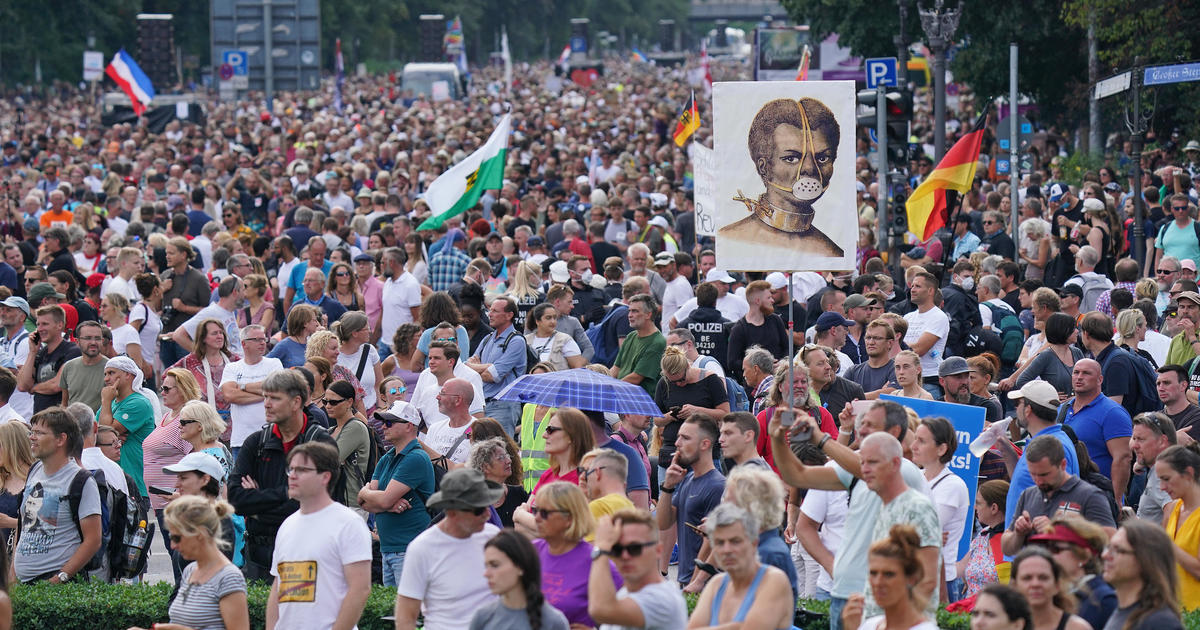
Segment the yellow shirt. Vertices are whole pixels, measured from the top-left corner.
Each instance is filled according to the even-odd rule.
[[[592,515],[597,521],[603,516],[612,514],[622,509],[635,507],[633,503],[623,494],[613,493],[589,502],[589,509]],[[584,538],[589,544],[594,538],[594,534],[590,534]]]
[[[1182,501],[1176,501],[1167,521],[1166,531],[1176,545],[1188,554],[1194,557],[1200,552],[1200,510],[1194,510],[1180,526],[1178,522],[1182,507]],[[1176,563],[1180,582],[1179,589],[1180,598],[1179,602],[1182,608],[1190,610],[1200,607],[1200,581],[1193,577]]]

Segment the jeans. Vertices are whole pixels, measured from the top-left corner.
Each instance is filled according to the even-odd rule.
[[[505,429],[510,436],[517,437],[517,428],[519,423],[521,410],[521,403],[513,401],[493,400],[486,403],[484,410],[485,416],[491,417],[498,421]]]
[[[830,630],[842,630],[842,612],[847,602],[847,598],[831,597],[829,613],[830,617]]]
[[[959,577],[947,583],[948,601],[953,602],[959,601],[962,597],[965,587],[965,583],[961,577]]]
[[[397,586],[402,573],[405,556],[405,552],[384,552],[382,555],[382,577],[384,585],[393,587]]]
[[[831,601],[831,596],[830,592],[824,589],[819,588],[813,593],[812,597],[814,600],[821,601]]]

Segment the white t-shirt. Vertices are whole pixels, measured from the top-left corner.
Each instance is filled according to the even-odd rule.
[[[806,494],[801,506],[801,512],[820,525],[819,539],[835,558],[841,545],[848,505],[847,491],[809,490]],[[830,592],[833,583],[832,577],[824,568],[820,568],[816,587]]]
[[[132,305],[142,299],[138,292],[134,283],[126,280],[117,275],[105,279],[101,287],[101,300],[110,293],[117,293],[126,297]]]
[[[375,406],[377,398],[375,372],[374,366],[380,363],[378,352],[375,347],[370,344],[363,344],[359,351],[349,355],[340,352],[336,363],[356,375],[360,363],[362,350],[366,349],[368,357],[360,378],[358,379],[364,391],[363,403],[365,409],[370,410]]]
[[[152,310],[146,303],[144,302],[134,306],[129,317],[130,322],[144,321],[138,334],[143,358],[154,368],[158,354],[158,337],[162,329],[162,321],[159,315]]]
[[[666,283],[662,305],[662,330],[670,330],[669,323],[672,317],[684,304],[694,297],[692,286],[684,276],[677,275],[674,279]]]
[[[911,347],[918,341],[923,333],[928,332],[933,334],[939,338],[930,349],[921,357],[922,377],[936,377],[938,373],[938,367],[942,360],[947,338],[949,331],[949,317],[939,308],[935,306],[926,312],[914,311],[903,316],[909,326],[904,338],[905,343]]]
[[[463,439],[452,453],[448,453],[450,447],[473,425],[474,417],[467,424],[460,427],[450,427],[448,419],[429,426],[427,433],[420,434],[420,441],[424,444],[440,454],[447,455],[450,460],[461,464],[466,463],[470,449],[470,439]]]
[[[332,210],[333,207],[339,207],[343,209],[348,213],[354,213],[354,204],[353,199],[344,193],[339,191],[338,195],[332,195],[328,192],[321,195],[327,206]]]
[[[686,603],[677,585],[670,580],[648,585],[633,594],[623,585],[616,594],[617,601],[627,598],[633,599],[642,612],[645,625],[636,628],[628,626],[619,626],[611,624],[602,624],[599,630],[684,630],[688,621]]]
[[[719,361],[713,357],[705,355],[699,355],[696,360],[692,362],[691,366],[709,372],[716,374],[723,379],[726,377],[724,370]]]
[[[113,341],[113,348],[117,355],[121,355],[126,354],[126,346],[132,344],[141,346],[142,344],[138,331],[132,326],[127,323],[111,330]],[[144,351],[143,352],[143,358],[145,358]]]
[[[409,544],[397,590],[398,595],[421,601],[425,630],[458,630],[464,627],[471,612],[495,601],[496,597],[489,589],[482,570],[484,545],[500,531],[493,524],[485,523],[482,530],[466,539],[451,537],[436,524],[422,532]]]
[[[327,628],[333,625],[348,589],[345,579],[344,566],[359,562],[370,562],[372,557],[371,536],[364,520],[346,506],[335,502],[318,511],[307,514],[297,511],[287,518],[279,527],[271,564],[271,573],[279,583],[279,616],[277,628]]]
[[[32,393],[21,391],[15,388],[7,404],[24,418],[32,418],[34,402]],[[29,358],[29,345],[28,334],[23,334],[21,341],[12,346],[12,355],[15,365],[14,374]]]
[[[427,368],[420,373],[416,384],[413,388],[412,396],[410,402],[420,410],[424,419],[430,427],[436,423],[449,419],[439,411],[436,396],[441,388],[435,375]],[[469,407],[470,413],[474,415],[483,413],[485,405],[485,397],[482,390],[482,380],[479,374],[460,362],[455,365],[453,373],[454,377],[466,380],[471,383],[474,391],[474,397]]]
[[[951,581],[957,577],[956,563],[958,559],[958,549],[966,524],[970,498],[965,482],[947,467],[939,475],[929,482],[931,497],[937,511],[943,534],[947,536],[942,548],[942,554],[946,580]]]
[[[398,278],[389,279],[383,283],[382,296],[382,314],[380,322],[381,338],[389,343],[393,338],[396,330],[402,325],[414,321],[410,308],[421,306],[421,293],[420,286],[412,274],[406,271]]]
[[[279,263],[276,276],[279,289],[279,297],[283,297],[286,291],[287,284],[292,274],[293,269],[303,261],[298,257],[294,257],[291,261]]]
[[[240,329],[236,317],[236,313],[225,309],[215,302],[206,306],[181,325],[195,344],[199,341],[196,338],[196,331],[200,323],[206,319],[215,319],[221,322],[224,326],[227,338],[227,344],[230,351],[235,354],[241,356],[243,352],[240,336]]]
[[[886,627],[886,619],[884,615],[878,615],[867,619],[859,626],[858,630],[881,630]],[[913,626],[908,630],[939,630],[936,624],[926,620]]]
[[[194,238],[191,242],[192,247],[197,253],[201,260],[203,268],[202,271],[208,272],[212,266],[212,240],[202,234]]]
[[[732,322],[736,322],[748,313],[749,307],[744,298],[731,292],[718,299],[715,306],[724,318]],[[675,311],[674,318],[678,324],[684,322],[698,306],[696,298],[692,297],[684,303],[679,309]]]
[[[24,422],[28,424],[29,420],[19,414],[12,408],[11,404],[6,404],[0,407],[0,424],[7,423],[16,420]]]
[[[260,428],[265,420],[265,407],[263,401],[247,404],[230,403],[230,418],[232,423],[230,445],[234,447],[240,447],[246,438]],[[272,373],[283,369],[281,361],[276,358],[263,357],[259,362],[249,366],[244,359],[229,363],[224,368],[220,385],[231,382],[239,384],[262,382]]]
[[[129,491],[124,472],[117,463],[107,458],[99,447],[89,447],[82,450],[80,465],[90,471],[103,470],[107,485],[128,495]]]

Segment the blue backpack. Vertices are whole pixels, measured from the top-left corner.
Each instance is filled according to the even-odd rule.
[[[591,324],[585,333],[594,348],[593,362],[602,364],[608,367],[612,367],[619,350],[619,345],[617,341],[615,325],[619,318],[627,317],[629,307],[620,303],[611,308],[600,322]]]
[[[724,379],[727,391],[730,412],[746,412],[750,411],[750,400],[745,388],[730,377],[726,376]],[[705,356],[708,360],[701,363],[700,368],[707,369],[703,366],[709,365],[709,361],[719,363],[715,358]]]

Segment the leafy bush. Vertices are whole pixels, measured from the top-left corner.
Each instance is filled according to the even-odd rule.
[[[59,630],[125,629],[132,626],[149,627],[152,623],[168,621],[168,601],[173,587],[168,583],[145,585],[111,585],[102,583],[53,585],[46,582],[29,585],[15,585],[9,594],[13,602],[13,628],[52,628]],[[392,587],[374,586],[358,626],[361,630],[390,630],[395,627],[391,621],[382,621],[382,616],[393,614],[396,591]],[[251,582],[247,591],[251,628],[265,628],[265,611],[271,585],[264,582]]]

